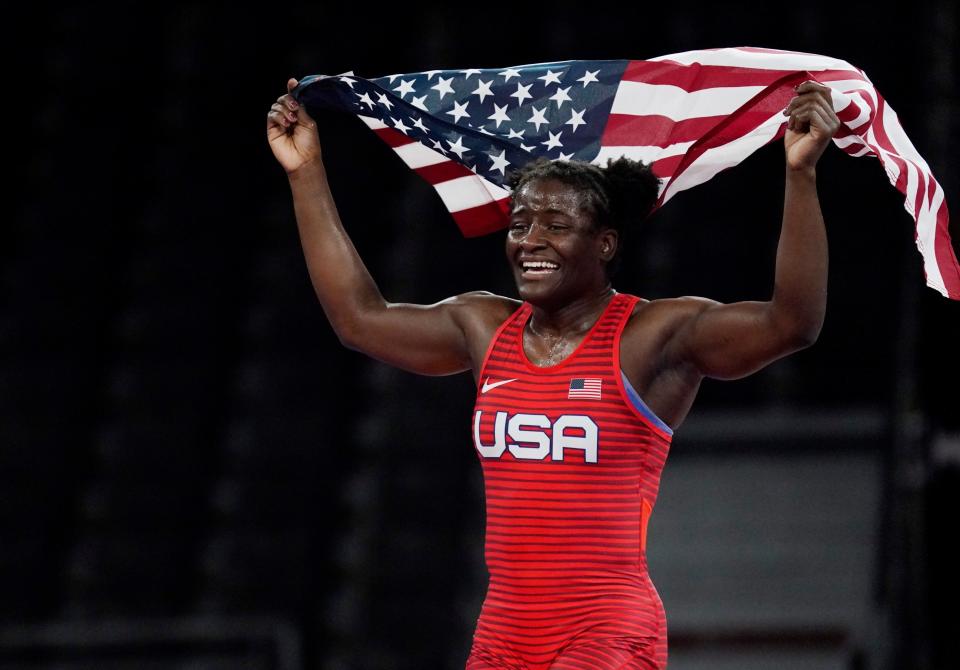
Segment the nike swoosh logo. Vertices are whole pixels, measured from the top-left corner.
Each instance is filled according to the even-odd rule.
[[[516,378],[503,380],[491,383],[489,376],[484,383],[481,389],[481,394],[484,394],[493,389],[517,380]]]

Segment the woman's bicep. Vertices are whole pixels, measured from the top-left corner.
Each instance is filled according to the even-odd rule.
[[[749,301],[725,304],[705,299],[697,298],[688,320],[678,332],[677,350],[705,376],[720,379],[738,379],[753,373],[776,360],[805,346],[779,324],[769,302]]]
[[[469,370],[473,365],[470,324],[485,307],[482,296],[490,294],[475,293],[457,296],[429,305],[405,303],[385,303],[383,307],[363,311],[341,339],[345,346],[363,353],[383,362],[411,372],[427,375],[447,375]]]

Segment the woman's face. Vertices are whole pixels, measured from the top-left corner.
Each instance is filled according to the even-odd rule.
[[[582,208],[582,195],[576,188],[555,179],[546,178],[529,181],[514,194],[510,222],[506,238],[506,254],[513,271],[521,299],[542,307],[556,309],[607,286],[606,266],[616,249],[617,234],[613,229],[597,230],[591,215]]]

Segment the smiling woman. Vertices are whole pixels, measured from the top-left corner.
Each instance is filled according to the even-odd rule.
[[[506,245],[508,260],[513,267],[521,299],[537,301],[537,293],[542,303],[547,286],[528,283],[544,278],[554,279],[557,284],[550,287],[550,300],[560,306],[583,291],[581,280],[590,284],[603,280],[600,276],[590,276],[601,271],[607,282],[616,269],[624,237],[630,224],[639,224],[650,212],[658,194],[659,180],[647,164],[625,158],[609,161],[605,169],[585,162],[537,160],[512,174],[508,183],[513,193],[511,213]]]
[[[520,301],[481,291],[458,295],[430,306],[386,302],[342,226],[327,180],[315,122],[290,94],[298,82],[292,79],[267,116],[267,140],[289,178],[301,241],[315,293],[343,344],[398,367],[430,376],[471,371],[478,387],[473,422],[474,445],[484,471],[487,510],[486,559],[491,579],[467,662],[467,669],[572,670],[658,669],[666,667],[667,637],[664,610],[646,568],[646,532],[673,432],[686,417],[703,378],[738,379],[814,342],[824,321],[828,248],[815,185],[815,165],[839,126],[827,87],[811,81],[801,84],[787,109],[785,199],[772,299],[724,304],[696,296],[649,301],[613,290],[610,274],[625,229],[646,217],[657,195],[657,180],[643,165],[623,159],[601,167],[560,161],[536,163],[514,175],[511,222],[505,243]]]

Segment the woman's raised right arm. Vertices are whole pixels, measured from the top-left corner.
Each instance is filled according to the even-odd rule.
[[[509,307],[506,299],[482,293],[463,294],[432,305],[388,303],[383,297],[341,223],[325,173],[316,123],[289,93],[298,83],[292,78],[287,81],[288,93],[279,97],[267,116],[267,134],[271,149],[288,176],[300,238],[313,288],[333,328],[344,345],[409,371],[433,375],[451,374],[469,369],[476,364],[477,340]]]

